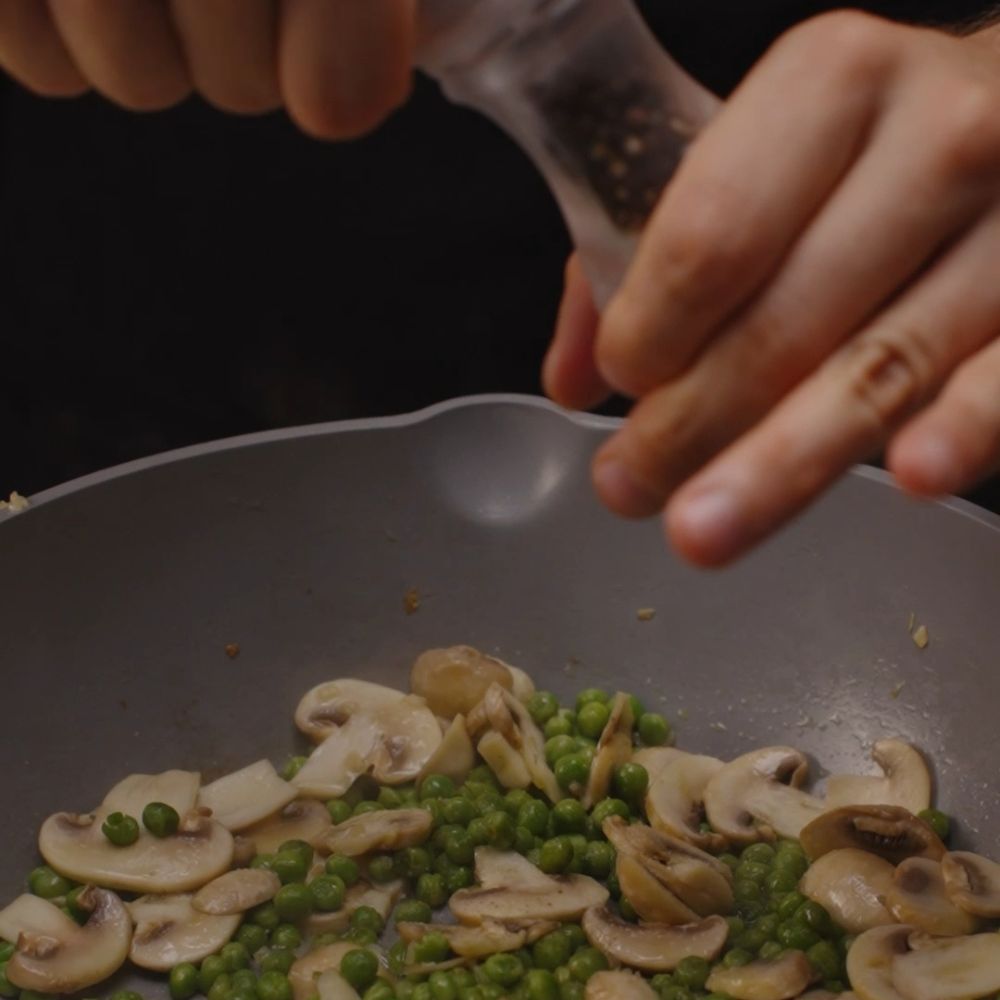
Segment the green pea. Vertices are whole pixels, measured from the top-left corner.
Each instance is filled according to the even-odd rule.
[[[117,847],[126,847],[132,845],[139,839],[140,831],[139,825],[135,818],[119,812],[112,812],[104,821],[102,825],[102,831],[107,840]]]
[[[475,846],[481,846],[486,845],[489,841],[489,831],[483,818],[478,816],[468,824],[467,831]]]
[[[750,845],[744,849],[741,855],[740,860],[744,862],[756,863],[765,865],[769,865],[773,863],[776,857],[776,850],[769,844],[761,842]]]
[[[806,951],[820,940],[820,936],[806,924],[793,919],[782,923],[777,927],[776,938],[777,942],[786,948]]]
[[[484,817],[493,812],[503,812],[503,796],[496,791],[491,789],[483,792],[475,798],[474,803],[479,816]]]
[[[565,924],[558,932],[563,934],[570,943],[571,950],[575,951],[586,946],[588,942],[580,924]]]
[[[749,903],[760,902],[762,895],[760,884],[750,880],[737,880],[734,884],[733,890],[735,899],[737,903]]]
[[[255,972],[248,968],[241,968],[231,973],[231,984],[234,992],[247,992],[252,995],[256,993],[256,986],[257,978]]]
[[[764,881],[770,873],[771,869],[767,865],[746,860],[742,860],[734,873],[736,880],[747,880],[755,882],[760,885],[763,885]]]
[[[768,960],[775,958],[783,952],[785,948],[778,942],[773,940],[765,943],[760,949],[758,954],[761,959]]]
[[[798,875],[791,871],[779,869],[770,871],[764,881],[764,887],[771,896],[783,895],[796,889],[800,879]]]
[[[449,972],[443,971],[436,971],[431,974],[428,980],[428,984],[430,988],[432,1000],[457,1000],[458,996],[458,991]]]
[[[375,800],[382,809],[390,810],[400,808],[403,803],[402,795],[394,788],[387,786],[381,787]]]
[[[559,983],[559,994],[560,1000],[584,1000],[585,994],[585,985],[574,980]]]
[[[551,811],[553,827],[557,834],[582,832],[585,827],[588,813],[580,802],[571,798],[567,798],[554,805]]]
[[[378,979],[364,992],[362,1000],[396,1000],[396,994],[392,986],[386,980]]]
[[[544,735],[547,740],[557,736],[571,736],[574,730],[576,717],[575,713],[568,710],[562,709],[545,723],[543,731]]]
[[[527,1000],[559,1000],[559,990],[558,983],[551,971],[544,969],[531,969],[526,973],[523,981],[522,992]]]
[[[727,968],[741,967],[752,962],[755,956],[752,952],[742,948],[734,948],[729,951],[723,956],[722,963]]]
[[[782,898],[778,906],[776,913],[780,920],[787,920],[792,918],[800,907],[807,901],[805,896],[796,891],[792,891]]]
[[[577,695],[576,704],[577,713],[587,704],[596,702],[597,703],[606,704],[610,699],[609,694],[604,690],[597,688],[586,688]]]
[[[560,930],[544,935],[534,944],[532,950],[532,956],[534,963],[538,968],[553,971],[566,964],[573,950],[568,936]]]
[[[272,867],[275,855],[268,853],[256,855],[250,862],[249,868],[257,870],[264,870],[273,871]]]
[[[180,823],[179,813],[171,805],[161,802],[151,802],[144,807],[141,817],[143,825],[154,836],[161,839],[176,834]]]
[[[355,805],[352,811],[352,816],[358,816],[363,815],[377,811],[382,811],[383,807],[378,801],[372,800],[366,800],[360,802]]]
[[[378,961],[375,955],[366,949],[355,949],[346,953],[341,960],[339,969],[342,977],[359,992],[368,988],[377,979],[378,969]]]
[[[467,826],[476,816],[475,806],[467,799],[459,796],[446,799],[442,804],[442,814],[446,823]]]
[[[510,816],[516,820],[520,809],[525,803],[535,801],[531,795],[524,789],[511,789],[503,796],[503,806]]]
[[[272,947],[277,947],[286,948],[293,951],[301,945],[302,941],[302,936],[300,931],[292,924],[281,924],[271,932],[270,943]]]
[[[350,888],[358,882],[360,877],[360,866],[352,859],[341,855],[333,854],[328,857],[325,863],[325,871],[327,875],[338,877],[343,881],[346,887]]]
[[[287,974],[295,960],[295,954],[291,949],[280,947],[271,947],[258,958],[258,964],[262,973],[273,971]]]
[[[417,962],[423,964],[433,964],[445,961],[450,953],[450,947],[447,939],[442,933],[435,931],[425,935],[414,944],[414,957]]]
[[[726,852],[721,854],[720,854],[718,859],[729,867],[734,873],[740,862],[740,859],[731,853]]]
[[[282,767],[280,773],[282,778],[286,781],[291,781],[306,763],[308,757],[302,756],[291,756]]]
[[[292,1000],[292,990],[287,976],[278,970],[270,970],[261,974],[257,983],[257,992],[259,1000]]]
[[[422,801],[431,798],[439,798],[446,799],[455,796],[457,791],[453,779],[445,775],[439,774],[432,774],[424,778],[419,787],[419,796]]]
[[[439,874],[432,874],[428,873],[418,877],[415,894],[417,899],[424,902],[433,909],[437,909],[445,905],[448,899],[448,892],[444,877]]]
[[[607,704],[595,701],[586,704],[578,711],[577,720],[577,727],[580,734],[589,739],[596,739],[600,737],[609,720],[611,712]]]
[[[406,877],[413,878],[430,871],[432,862],[431,854],[425,847],[414,846],[403,849],[397,856],[399,860],[399,869]]]
[[[819,904],[807,899],[796,912],[793,919],[803,924],[821,936],[827,936],[833,932],[833,922],[828,912]]]
[[[711,971],[710,963],[703,958],[695,956],[689,956],[682,959],[674,971],[674,979],[678,985],[698,989],[703,989]]]
[[[218,978],[226,972],[225,962],[219,955],[211,955],[202,960],[198,974],[198,991],[206,995]]]
[[[250,923],[243,923],[237,931],[234,939],[245,946],[250,954],[255,954],[268,943],[268,933],[263,927]]]
[[[459,865],[455,867],[444,875],[446,888],[449,895],[461,889],[471,887],[474,881],[472,867]]]
[[[187,1000],[199,992],[199,973],[197,968],[194,964],[187,962],[174,966],[169,973],[168,988],[172,1000]]]
[[[343,936],[343,940],[347,941],[360,947],[368,947],[376,944],[378,940],[379,935],[373,931],[365,928],[357,928],[351,927]]]
[[[575,787],[581,787],[585,785],[588,779],[590,770],[590,760],[583,751],[562,756],[556,761],[553,769],[557,781],[563,789],[570,791]]]
[[[836,946],[831,941],[821,940],[809,948],[805,954],[822,978],[829,979],[837,978],[843,971],[841,957]]]
[[[231,1000],[232,996],[232,984],[230,975],[227,973],[223,973],[216,978],[206,993],[208,1000]],[[112,1000],[115,996],[113,993]]]
[[[449,860],[455,865],[468,865],[473,861],[475,848],[475,844],[472,837],[467,830],[458,826],[445,840],[444,850]]]
[[[617,798],[606,798],[597,803],[590,816],[599,827],[611,816],[619,816],[627,820],[631,817],[631,811],[627,803]]]
[[[632,762],[628,762],[615,769],[614,778],[614,783],[619,796],[627,802],[640,802],[645,795],[649,782],[649,776],[647,770],[642,765]]]
[[[427,983],[420,983],[415,986],[412,995],[412,1000],[433,1000],[429,984]]]
[[[218,953],[225,966],[225,971],[232,973],[242,969],[246,969],[250,964],[250,955],[246,947],[239,942],[231,941],[222,947]]]
[[[273,900],[275,909],[280,919],[284,921],[296,921],[303,920],[313,912],[313,901],[312,896],[307,886],[300,882],[292,882],[282,886],[278,891]]]
[[[556,762],[563,757],[576,752],[578,748],[576,740],[572,736],[566,735],[557,735],[546,741],[545,748],[546,759],[551,768]]]
[[[393,915],[394,925],[402,922],[423,923],[429,923],[432,919],[432,910],[428,904],[419,900],[410,899],[400,902],[395,909]]]
[[[573,979],[581,983],[586,983],[595,973],[609,969],[608,961],[602,953],[596,949],[591,947],[579,948],[574,955],[570,958],[567,964]]]
[[[310,867],[310,862],[305,859],[301,852],[294,851],[284,852],[279,851],[271,861],[270,868],[279,878],[284,885],[303,882],[306,878]]]
[[[672,736],[670,724],[661,714],[648,712],[641,715],[638,720],[638,730],[641,741],[647,746],[662,746],[670,743]]]
[[[508,814],[501,810],[494,810],[483,817],[485,822],[489,838],[488,842],[490,846],[502,850],[508,850],[513,846],[515,835],[515,823]]]
[[[8,978],[6,973],[7,965],[6,960],[0,963],[0,997],[4,997],[8,1000],[19,997],[21,992],[19,988],[13,985]]]
[[[626,897],[622,896],[619,900],[619,908],[622,918],[633,923],[638,920],[638,913]]]
[[[524,967],[520,960],[513,955],[501,953],[492,955],[484,962],[483,969],[486,976],[490,981],[507,988],[514,986],[521,980],[525,972]]]
[[[357,907],[350,915],[350,928],[369,930],[377,935],[381,934],[384,928],[384,921],[380,914],[371,906],[364,905]]]
[[[42,865],[32,870],[28,878],[28,885],[31,893],[44,899],[50,900],[68,895],[73,888],[73,883],[60,875],[47,865]]]
[[[341,799],[335,799],[327,802],[326,807],[328,811],[332,822],[336,825],[342,823],[353,815],[353,807],[348,803]]]
[[[394,880],[396,876],[396,871],[394,858],[391,855],[383,854],[372,857],[368,864],[368,873],[369,877],[373,882],[380,883],[385,883]]]
[[[566,871],[573,859],[573,845],[566,836],[559,836],[546,841],[540,849],[539,866],[544,873],[551,874],[558,874]]]
[[[929,808],[921,811],[917,814],[919,818],[928,824],[942,841],[947,841],[950,835],[951,821],[947,814],[935,808]]]
[[[308,885],[309,891],[312,897],[313,908],[320,912],[329,912],[339,910],[343,905],[347,888],[343,879],[335,875],[322,875],[312,880]]]
[[[547,691],[536,691],[529,699],[527,705],[528,710],[534,722],[539,726],[543,725],[556,715],[559,707],[555,695]]]

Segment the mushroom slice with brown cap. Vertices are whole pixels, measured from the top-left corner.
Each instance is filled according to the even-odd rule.
[[[477,748],[479,753],[502,786],[507,789],[527,789],[532,783],[532,779],[522,755],[498,732],[491,730],[482,735]]]
[[[557,802],[566,797],[546,761],[545,752],[545,737],[524,705],[508,692],[504,692],[504,701],[516,725],[521,752],[534,785],[552,801]]]
[[[552,886],[552,877],[546,874],[521,854],[513,851],[503,851],[493,848],[482,846],[475,849],[475,876],[480,888],[488,889],[499,888],[534,888],[544,892]]]
[[[293,991],[294,1000],[313,1000],[317,992],[317,980],[326,973],[331,972],[339,973],[340,963],[345,955],[358,947],[354,942],[341,941],[315,949],[295,961],[288,972],[288,979]]]
[[[422,698],[410,695],[378,712],[377,718],[382,731],[371,759],[373,777],[383,785],[396,785],[416,779],[442,742],[442,733],[438,721]]]
[[[198,962],[217,951],[230,940],[241,922],[241,914],[213,915],[200,912],[193,907],[191,894],[178,894],[162,896],[143,896],[126,905],[135,926],[129,957],[134,965],[154,971],[167,971],[182,962]]]
[[[598,741],[583,799],[584,808],[590,809],[608,794],[615,769],[630,760],[633,754],[632,735],[634,716],[630,696],[618,691],[613,700],[609,717]]]
[[[118,782],[107,794],[101,804],[105,814],[120,812],[138,818],[146,806],[154,801],[168,804],[182,816],[195,808],[200,784],[199,773],[176,770],[169,770],[155,775],[133,774]]]
[[[732,874],[727,866],[710,855],[676,838],[670,838],[640,823],[629,824],[620,817],[612,816],[603,823],[603,831],[617,851],[617,874],[624,895],[642,919],[664,923],[688,923],[700,916],[730,913],[733,907]]]
[[[357,714],[372,715],[406,697],[403,692],[381,685],[357,679],[348,678],[325,682],[314,687],[301,699],[295,714],[295,722],[300,731],[317,743],[323,742],[344,725]]]
[[[308,798],[292,802],[276,815],[244,831],[244,836],[253,841],[258,854],[276,853],[281,845],[291,840],[301,840],[315,847],[321,843],[325,834],[333,827],[329,812],[323,803]]]
[[[375,851],[391,851],[422,844],[430,834],[433,822],[430,812],[424,809],[377,810],[352,817],[333,827],[324,836],[321,846],[326,851],[351,857],[357,857]]]
[[[294,786],[280,778],[269,760],[260,760],[202,787],[198,797],[199,805],[212,811],[213,818],[232,832],[238,832],[256,824],[279,812],[296,798],[297,791]]]
[[[874,927],[891,924],[896,921],[883,902],[892,887],[894,868],[889,862],[871,853],[854,848],[845,848],[832,851],[824,855],[811,865],[799,883],[799,892],[825,908],[837,924],[850,934],[859,934]]]
[[[993,919],[1000,917],[1000,864],[979,855],[968,852],[950,852],[945,855],[941,863],[945,890],[952,902],[966,912],[981,917]]]
[[[929,807],[931,800],[931,777],[924,758],[914,747],[900,740],[890,739],[877,742],[873,747],[872,758],[883,772],[883,776],[831,775],[826,782],[825,800],[829,809],[855,805],[895,805],[916,814]]]
[[[326,799],[339,797],[346,793],[356,779],[368,771],[383,735],[382,726],[375,716],[363,713],[358,713],[350,716],[343,725],[333,730],[323,743],[318,746],[291,781],[300,795],[317,798]]]
[[[803,828],[825,810],[823,801],[799,789],[808,775],[808,763],[803,754],[793,748],[778,746],[750,752],[725,765],[711,777],[704,790],[705,811],[713,830],[735,843],[750,843],[760,840],[773,840],[776,836],[797,839]]]
[[[63,813],[49,817],[43,824],[39,836],[39,850],[49,865],[61,874],[83,883],[92,883],[113,889],[137,892],[180,892],[201,887],[230,867],[234,850],[233,836],[226,829],[195,809],[183,816],[176,834],[159,839],[143,830],[135,843],[126,847],[114,846],[103,834],[101,826],[108,813],[104,805],[95,815],[85,816]]]
[[[892,964],[891,976],[893,987],[907,1000],[967,1000],[994,995],[1000,988],[1000,934],[992,932],[976,935],[936,940],[919,949],[895,957]]]
[[[306,928],[309,934],[319,934],[345,931],[349,926],[351,916],[355,911],[364,906],[375,910],[385,923],[404,888],[404,884],[400,879],[375,886],[360,881],[347,890],[343,906],[339,910],[324,912],[315,912],[306,919]]]
[[[651,987],[647,981],[637,974],[621,971],[601,971],[588,978],[584,996],[586,1000],[658,1000],[659,994]]]
[[[670,759],[661,759],[655,774],[646,764],[650,774],[650,782],[645,801],[646,811],[651,825],[662,833],[682,839],[702,849],[716,852],[726,849],[727,839],[717,832],[704,832],[699,828],[704,815],[704,794],[709,781],[725,766],[724,762],[713,757],[670,751]],[[670,748],[656,748],[659,753]],[[641,754],[636,754],[633,760],[639,760]]]
[[[280,878],[269,870],[244,868],[224,873],[198,891],[192,899],[193,908],[202,913],[213,915],[228,915],[241,914],[254,907],[270,901],[281,887]]]
[[[12,984],[23,989],[46,993],[69,994],[101,982],[119,969],[127,957],[132,928],[128,915],[121,901],[112,891],[88,885],[77,897],[77,905],[90,914],[82,927],[61,912],[54,904],[40,899],[32,903],[24,903],[22,896],[0,914],[1,932],[6,939],[16,942],[15,951],[7,963],[6,976]]]
[[[909,857],[927,857],[939,861],[946,852],[944,845],[929,825],[902,808],[891,806],[853,806],[833,810],[815,819],[801,830],[800,842],[808,857],[814,861],[833,850],[840,848],[854,847],[877,855],[896,865]]]
[[[891,885],[884,902],[898,922],[912,925],[929,934],[944,937],[971,936],[979,927],[978,919],[956,906],[947,896],[941,863],[927,858],[907,858],[895,869]]]
[[[543,921],[575,921],[589,908],[603,906],[610,896],[606,887],[588,876],[580,875],[559,876],[545,876],[549,880],[544,884],[500,886],[487,888],[480,887],[460,890],[451,896],[448,905],[452,913],[459,922],[466,924],[479,924],[488,919],[509,925],[528,924]]]
[[[508,666],[501,661],[470,646],[462,645],[453,647],[428,650],[418,657],[411,671],[411,690],[426,699],[428,705],[435,714],[449,719],[461,713],[467,715],[482,701],[491,685],[496,684],[509,691],[513,688],[513,676]]]
[[[496,953],[516,951],[526,945],[527,935],[525,928],[511,929],[496,921],[488,920],[474,926],[403,922],[396,926],[401,939],[408,943],[419,941],[429,933],[438,933],[445,937],[451,950],[458,956],[468,958],[480,958]]]
[[[706,982],[706,989],[719,993],[724,993],[735,1000],[792,1000],[800,995],[816,977],[811,964],[802,951],[789,951],[771,960],[757,960],[740,967],[714,969]]]
[[[696,923],[676,926],[656,924],[633,925],[615,917],[604,907],[595,907],[585,912],[581,926],[590,944],[610,959],[630,967],[653,973],[672,971],[685,958],[694,956],[713,961],[721,952],[727,939],[729,926],[725,918],[718,916],[709,917]]]
[[[914,928],[904,925],[890,925],[871,929],[858,936],[847,953],[846,968],[851,987],[861,1000],[912,1000],[899,992],[893,984],[892,975],[893,965],[897,958],[909,952],[909,937]]]
[[[475,750],[467,728],[464,715],[459,714],[454,717],[443,733],[440,744],[424,765],[422,776],[433,774],[442,774],[458,782],[463,782],[475,765]]]

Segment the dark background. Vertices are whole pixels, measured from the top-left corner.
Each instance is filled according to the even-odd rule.
[[[142,116],[126,113],[95,97],[63,102],[36,99],[0,75],[0,449],[0,492],[33,492],[101,467],[184,444],[271,427],[407,411],[450,396],[487,391],[539,392],[538,368],[553,322],[568,245],[559,215],[541,181],[514,145],[480,117],[446,104],[433,85],[420,80],[411,103],[375,134],[355,144],[326,145],[300,135],[281,113],[251,120],[220,115],[195,98],[168,112]],[[838,5],[780,0],[756,3],[648,0],[641,6],[665,43],[691,71],[719,93],[727,93],[779,33],[799,19]],[[936,3],[870,3],[865,8],[897,18],[956,23],[990,7],[981,0],[944,0]],[[1000,509],[1000,489],[995,485],[975,498]]]

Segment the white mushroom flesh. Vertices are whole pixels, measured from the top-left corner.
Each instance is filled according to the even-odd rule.
[[[704,815],[704,793],[709,782],[724,766],[723,761],[708,756],[685,754],[666,748],[658,748],[643,753],[659,755],[645,764],[651,777],[645,803],[649,824],[662,833],[682,839],[703,849],[717,852],[726,848],[727,842],[723,836],[714,832],[705,833],[699,828]],[[641,763],[640,754],[636,754],[633,759]]]
[[[898,955],[893,961],[891,974],[893,987],[907,1000],[967,1000],[995,995],[1000,988],[1000,934],[993,932],[976,935],[938,940],[921,949]]]
[[[294,786],[280,778],[269,760],[261,760],[202,787],[198,797],[199,805],[212,811],[213,818],[232,832],[242,831],[276,814],[296,798],[297,791]]]
[[[381,734],[372,757],[372,775],[383,785],[396,785],[411,781],[419,776],[442,742],[442,732],[436,717],[422,698],[410,694],[400,701],[382,709],[377,716]]]
[[[360,1000],[359,993],[335,970],[331,969],[319,975],[315,982],[314,996],[321,1000]]]
[[[68,918],[52,903],[38,899],[43,906],[16,901],[0,915],[3,938],[16,942],[15,952],[6,964],[6,977],[14,986],[43,993],[69,994],[99,983],[115,973],[123,964],[128,954],[131,931],[131,922],[121,900],[111,891],[90,886],[79,895],[78,904],[90,913],[83,927]],[[44,915],[46,907],[56,912]],[[25,921],[18,929],[15,924],[21,920]]]
[[[501,785],[507,789],[526,789],[532,784],[531,775],[521,753],[517,750],[498,732],[490,730],[480,738],[477,749],[480,755],[492,771]]]
[[[582,927],[590,944],[611,960],[642,971],[654,973],[672,971],[684,958],[695,956],[711,961],[721,953],[727,939],[729,927],[725,918],[718,916],[709,917],[696,923],[675,926],[654,924],[634,925],[613,916],[605,907],[594,907],[583,915]]]
[[[189,893],[163,896],[143,896],[126,905],[135,927],[129,954],[130,961],[139,967],[155,971],[168,971],[181,962],[198,962],[216,952],[231,939],[241,921],[241,914],[213,915],[200,912],[192,905],[192,897]]]
[[[871,929],[858,936],[847,953],[846,968],[851,987],[861,1000],[912,1000],[899,992],[893,984],[893,965],[898,957],[906,954],[909,950],[908,939],[914,928],[904,925],[890,925]]]
[[[295,714],[295,722],[298,729],[315,742],[322,742],[347,723],[354,716],[359,714],[372,715],[405,697],[403,692],[381,685],[361,680],[348,678],[324,682],[311,689],[301,700]]]
[[[800,839],[804,851],[812,861],[835,849],[853,847],[876,854],[896,865],[907,857],[918,856],[940,860],[946,852],[944,845],[928,824],[900,807],[888,806],[850,806],[832,810],[820,816],[802,829]]]
[[[647,981],[637,974],[620,971],[603,971],[595,974],[586,981],[585,1000],[659,1000],[659,994],[653,990]]]
[[[526,707],[508,692],[503,692],[504,702],[515,722],[521,752],[534,785],[552,801],[557,802],[566,797],[556,781],[553,773],[547,763],[545,755],[545,739],[542,732],[532,718]]]
[[[288,977],[292,989],[294,1000],[312,1000],[316,994],[317,980],[324,974],[330,972],[339,973],[340,962],[347,953],[357,947],[353,942],[343,941],[320,947],[297,959],[289,970]]]
[[[884,773],[880,776],[835,775],[829,777],[826,783],[825,800],[829,809],[855,805],[894,805],[916,814],[930,807],[932,789],[930,772],[923,757],[915,748],[904,742],[895,739],[878,741],[872,751],[872,758]]]
[[[458,922],[477,925],[487,919],[506,924],[519,924],[553,920],[560,921],[577,921],[586,910],[604,905],[609,897],[608,889],[602,884],[584,875],[551,876],[546,887],[522,886],[462,889],[453,894],[447,904]]]
[[[980,927],[977,918],[956,906],[947,895],[941,863],[927,858],[909,858],[900,863],[893,875],[892,883],[885,897],[885,903],[897,922],[912,925],[929,934],[946,937],[971,935]]]
[[[583,805],[589,809],[608,795],[615,769],[630,760],[633,754],[632,736],[634,717],[631,700],[627,694],[618,691],[613,700],[609,718],[598,741],[583,798]]]
[[[314,751],[291,781],[301,795],[323,799],[336,798],[345,794],[357,778],[368,772],[383,735],[381,726],[374,716],[359,713],[349,716],[344,725],[337,727]]]
[[[107,794],[102,803],[102,811],[106,814],[121,812],[136,818],[140,817],[145,806],[152,802],[160,802],[171,806],[182,816],[195,808],[200,784],[199,773],[177,770],[169,770],[155,775],[139,774],[130,775],[115,785]]]
[[[509,691],[513,686],[513,675],[506,664],[470,646],[456,646],[448,648],[427,650],[416,660],[411,673],[411,691],[425,698],[434,714],[449,719],[460,713],[467,715],[482,701],[491,684],[497,684]]]
[[[534,683],[530,676],[523,669],[501,661],[510,674],[512,682],[511,692],[516,699],[526,705],[535,692],[536,688]]]
[[[252,841],[258,854],[276,853],[281,845],[292,840],[301,840],[316,847],[333,825],[329,812],[324,804],[313,800],[305,799],[292,802],[278,814],[244,831],[244,836]]]
[[[799,892],[825,908],[840,927],[851,934],[859,934],[874,927],[891,924],[896,921],[883,902],[892,888],[894,869],[890,863],[870,853],[852,847],[829,852],[813,863],[800,881]]]
[[[383,921],[387,920],[395,904],[403,892],[404,884],[400,879],[375,886],[359,881],[347,890],[343,906],[337,910],[324,912],[317,910],[306,919],[306,929],[311,934],[319,934],[344,931],[349,927],[350,917],[360,907],[369,907],[377,912]]]
[[[476,926],[402,922],[396,928],[403,941],[410,943],[420,940],[429,933],[441,934],[448,942],[450,948],[456,955],[466,958],[482,958],[495,953],[516,951],[526,945],[527,935],[525,928],[511,929],[496,921],[487,920]]]
[[[753,961],[744,966],[732,968],[717,968],[709,975],[705,989],[719,993],[724,993],[735,1000],[791,1000],[800,996],[813,980],[814,974],[811,964],[802,951],[790,951],[773,959]]]
[[[952,902],[966,912],[981,917],[993,919],[1000,917],[1000,865],[987,858],[968,852],[949,852],[942,860],[942,874],[946,891]]]
[[[428,809],[411,809],[381,810],[365,813],[350,818],[329,830],[323,839],[322,848],[331,853],[356,857],[376,851],[391,851],[422,844],[430,834],[434,822]]]
[[[499,888],[524,888],[545,891],[552,887],[552,877],[543,872],[523,855],[513,851],[503,851],[493,848],[482,846],[475,849],[475,877],[480,888],[488,889]]]
[[[195,910],[212,915],[228,915],[241,914],[254,907],[270,901],[281,887],[280,879],[271,870],[243,868],[225,873],[210,882],[194,895],[192,903]]]
[[[464,715],[460,714],[454,717],[445,729],[438,747],[425,763],[422,775],[441,774],[451,778],[457,782],[463,782],[476,763],[475,749],[469,734]]]

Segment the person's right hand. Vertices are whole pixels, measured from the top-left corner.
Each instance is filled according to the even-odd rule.
[[[36,93],[49,96],[75,96],[92,89],[133,111],[167,108],[196,91],[218,108],[235,113],[262,113],[283,106],[306,132],[327,139],[347,138],[369,130],[409,94],[416,0],[0,0],[0,67]]]

